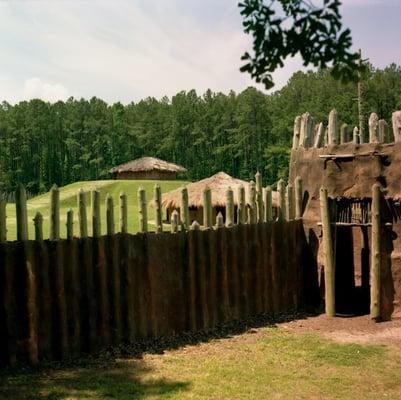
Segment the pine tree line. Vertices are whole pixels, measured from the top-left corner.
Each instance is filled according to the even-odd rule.
[[[126,105],[119,103],[110,105],[98,98],[76,100],[72,98],[65,102],[49,103],[39,100],[24,101],[14,105],[3,102],[0,107],[0,191],[12,191],[19,182],[23,183],[31,193],[47,191],[54,182],[60,186],[76,181],[110,178],[109,168],[144,155],[154,156],[184,165],[188,170],[187,179],[200,179],[222,170],[234,176],[244,179],[250,179],[256,171],[261,171],[268,184],[287,176],[294,117],[308,110],[317,121],[327,121],[328,112],[335,107],[342,122],[357,126],[358,120],[355,84],[343,85],[334,80],[328,71],[306,72],[296,72],[284,88],[270,95],[266,95],[254,88],[249,88],[238,94],[232,92],[228,94],[214,93],[209,90],[201,97],[194,90],[179,93],[170,99],[166,97],[159,100],[151,98]],[[393,64],[383,70],[371,68],[364,78],[366,113],[376,112],[390,123],[391,112],[401,108],[401,68]]]

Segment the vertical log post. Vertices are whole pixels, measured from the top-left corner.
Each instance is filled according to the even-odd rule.
[[[156,233],[162,233],[163,231],[162,210],[162,206],[161,201],[162,203],[161,189],[159,184],[154,185],[154,195],[155,215],[155,229]]]
[[[199,223],[195,220],[190,226],[190,230],[200,230],[200,227]]]
[[[27,212],[27,201],[25,187],[21,184],[19,184],[16,191],[15,201],[16,209],[17,234],[17,240],[22,241],[28,240],[28,235]]]
[[[107,194],[106,199],[106,217],[107,235],[114,235],[115,233],[114,211],[114,202],[112,196],[109,194]]]
[[[224,220],[223,216],[220,211],[216,217],[216,223],[215,228],[218,229],[224,227]]]
[[[172,212],[171,219],[171,231],[172,233],[176,233],[178,232],[179,222],[179,215],[176,209]]]
[[[317,127],[317,130],[315,138],[313,147],[316,148],[322,147],[320,146],[322,145],[324,138],[324,134],[325,128],[324,130],[324,125],[321,121]]]
[[[392,113],[392,125],[393,131],[394,141],[397,142],[401,141],[401,111],[396,111]]]
[[[330,111],[328,121],[328,145],[338,144],[337,123],[337,111],[334,109]]]
[[[35,217],[33,218],[35,233],[35,240],[38,241],[43,241],[43,218],[41,213],[39,212],[38,211],[35,215]]]
[[[209,187],[205,187],[203,191],[203,223],[204,229],[211,229],[212,227],[212,198],[211,191]]]
[[[369,142],[372,143],[378,143],[379,141],[379,135],[378,128],[379,122],[378,115],[375,113],[371,113],[368,123],[369,125]]]
[[[387,122],[383,119],[380,119],[378,123],[379,138],[379,142],[382,143],[388,143],[389,141],[389,134],[388,126]]]
[[[125,193],[121,192],[119,196],[120,214],[119,213],[120,228],[120,232],[123,233],[127,233],[128,231],[128,218],[127,201],[127,197]]]
[[[101,227],[100,206],[100,192],[97,190],[93,190],[91,193],[91,202],[92,224],[92,236],[97,238],[101,236]]]
[[[67,212],[66,228],[67,238],[68,239],[70,240],[73,239],[74,235],[74,213],[72,209],[69,209]]]
[[[332,234],[330,215],[328,194],[326,188],[321,187],[320,192],[320,202],[323,234],[323,238],[325,258],[324,274],[325,284],[325,309],[326,315],[331,317],[335,316],[335,264],[333,247]]]
[[[245,193],[245,189],[243,185],[240,185],[238,189],[238,198],[237,219],[237,224],[245,224],[247,215],[246,214],[246,208]]]
[[[293,144],[292,148],[295,149],[299,148],[300,138],[301,120],[301,116],[296,116],[294,121],[293,136]]]
[[[348,124],[344,123],[341,125],[340,132],[340,143],[343,144],[347,143],[348,141]]]
[[[278,214],[277,219],[282,221],[285,217],[285,184],[283,179],[280,179],[277,184],[278,200]]]
[[[262,180],[262,176],[258,171],[255,176],[256,188],[256,192],[257,212],[257,222],[261,223],[262,222],[263,222],[264,213],[263,208],[263,191]]]
[[[249,214],[248,223],[253,224],[257,223],[257,214],[256,193],[256,189],[255,182],[251,181],[249,185]]]
[[[353,132],[353,142],[354,144],[358,144],[359,142],[359,132],[358,127],[354,127]]]
[[[50,229],[49,240],[55,241],[60,239],[60,201],[59,190],[56,184],[52,186],[50,193]]]
[[[230,227],[234,225],[234,198],[233,191],[231,187],[228,187],[227,191],[226,192],[226,227]]]
[[[269,222],[273,220],[272,207],[272,190],[270,186],[267,186],[264,190],[264,222]]]
[[[147,210],[146,197],[146,193],[145,189],[141,186],[138,190],[138,195],[137,193],[138,201],[139,223],[139,232],[148,232]]]
[[[80,233],[80,237],[85,239],[88,235],[87,230],[87,224],[86,203],[86,198],[85,193],[82,188],[81,188],[78,193],[78,214]]]
[[[294,189],[292,185],[288,184],[286,188],[286,218],[288,221],[293,220],[295,216],[294,203]]]
[[[7,240],[7,228],[6,221],[7,217],[6,210],[7,201],[6,200],[5,195],[4,195],[0,193],[0,242],[6,242]]]
[[[370,292],[371,303],[370,304],[370,318],[377,320],[381,317],[380,308],[380,290],[381,278],[380,274],[381,256],[381,219],[380,210],[381,188],[379,184],[374,184],[372,190],[372,240],[371,263]]]
[[[188,191],[185,187],[181,189],[181,194],[180,213],[181,221],[184,227],[184,229],[188,230],[190,226],[189,208]]]
[[[302,180],[301,177],[297,176],[295,180],[295,218],[298,219],[302,218],[303,198]]]

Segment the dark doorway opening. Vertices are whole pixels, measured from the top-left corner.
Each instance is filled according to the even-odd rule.
[[[335,284],[336,310],[337,314],[347,315],[352,316],[369,314],[370,310],[369,263],[370,259],[369,255],[370,229],[368,226],[337,226],[335,236],[335,252],[336,264]]]

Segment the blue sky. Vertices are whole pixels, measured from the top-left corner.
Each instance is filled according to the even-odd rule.
[[[150,96],[161,97],[165,95],[171,96],[181,90],[195,89],[202,94],[208,87],[215,91],[240,91],[251,85],[255,85],[247,75],[239,72],[240,58],[244,51],[250,48],[250,39],[243,33],[237,0],[0,0],[0,99],[12,102],[38,97],[49,101],[64,100],[70,96],[87,98],[97,96],[109,102],[121,101],[126,103]],[[393,62],[401,64],[401,0],[344,0],[342,10],[344,25],[351,28],[354,40],[354,47],[363,49],[364,55],[378,68]],[[297,58],[287,61],[286,66],[274,74],[277,89],[284,85],[293,72],[303,67],[301,61]]]

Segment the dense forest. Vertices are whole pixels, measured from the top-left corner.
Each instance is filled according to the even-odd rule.
[[[110,178],[109,169],[116,165],[144,155],[154,156],[184,165],[188,170],[187,178],[194,180],[208,176],[221,170],[239,178],[248,179],[258,170],[262,172],[266,183],[274,183],[278,178],[287,176],[294,117],[308,110],[317,121],[326,121],[330,109],[337,108],[341,122],[357,125],[356,83],[342,84],[334,80],[327,70],[315,72],[296,72],[282,89],[270,95],[266,95],[251,87],[238,94],[232,92],[228,94],[214,93],[209,90],[201,96],[193,90],[179,93],[171,98],[149,98],[126,105],[119,103],[109,105],[100,99],[81,100],[73,99],[52,104],[39,100],[24,101],[14,105],[3,102],[0,108],[0,191],[11,192],[19,181],[25,184],[31,193],[45,192],[53,183],[64,185],[75,181]],[[401,109],[401,67],[393,64],[382,70],[371,68],[364,78],[366,116],[373,111],[390,123],[392,110]]]

